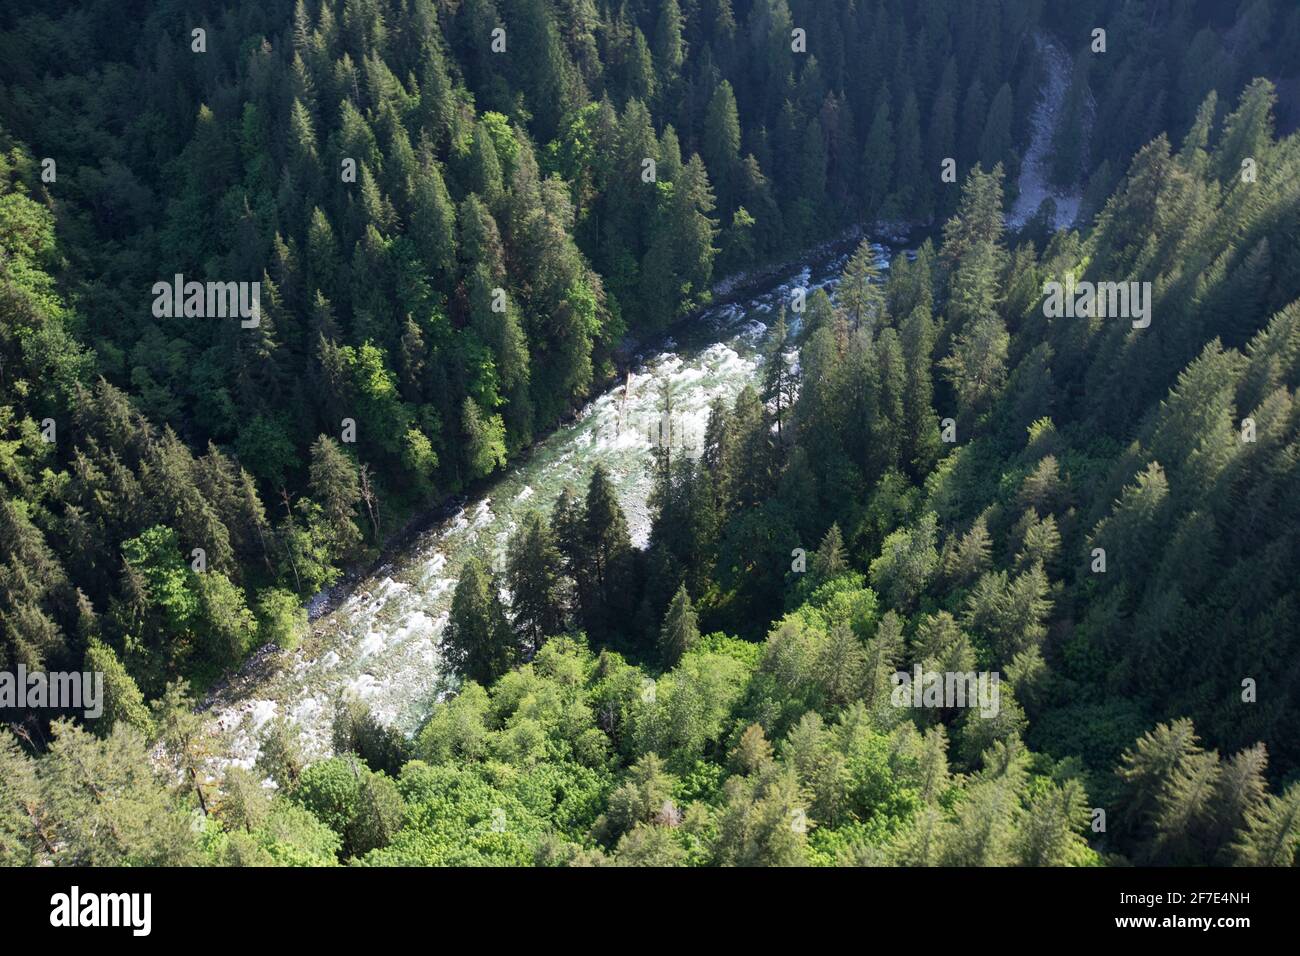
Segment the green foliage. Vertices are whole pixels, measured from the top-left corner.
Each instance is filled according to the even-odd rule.
[[[92,638],[86,652],[86,671],[103,674],[104,686],[103,714],[97,728],[101,734],[109,732],[119,722],[129,725],[145,736],[150,735],[153,729],[150,714],[139,688],[111,648],[99,641]]]
[[[262,640],[273,643],[282,649],[293,650],[308,630],[308,618],[306,609],[292,592],[277,588],[266,588],[257,595],[256,613],[260,628],[259,635]]]
[[[0,742],[0,861],[42,865],[453,863],[1094,865],[1082,809],[1113,796],[1121,810],[1105,849],[1137,863],[1291,865],[1297,842],[1297,696],[1271,665],[1300,655],[1294,587],[1300,336],[1296,137],[1275,138],[1273,77],[1294,74],[1297,22],[1285,4],[1245,3],[1233,18],[1179,3],[1147,22],[1120,0],[1098,0],[1089,16],[1115,26],[1104,72],[1085,48],[1076,57],[1048,163],[1056,184],[1086,183],[1082,231],[1051,234],[1043,217],[1009,238],[1004,213],[1040,80],[1031,42],[997,45],[957,5],[756,3],[739,25],[730,4],[513,3],[509,58],[485,53],[493,3],[375,5],[347,0],[233,11],[196,67],[165,17],[96,0],[83,8],[12,14],[0,37],[0,473],[0,663],[102,671],[106,711],[94,734],[57,721],[39,759]],[[628,348],[709,302],[717,269],[750,270],[858,223],[890,217],[941,233],[881,276],[870,242],[859,243],[834,294],[811,295],[797,343],[779,310],[761,382],[711,413],[701,457],[656,455],[649,550],[638,553],[608,473],[522,526],[505,571],[512,602],[475,558],[462,569],[442,647],[464,681],[410,743],[351,706],[339,718],[336,756],[308,766],[287,723],[268,727],[257,767],[284,791],[270,799],[236,771],[214,782],[184,677],[206,687],[264,642],[292,649],[307,629],[302,601],[366,558],[420,506],[493,475],[611,380]],[[174,274],[262,283],[260,326],[162,318],[136,306],[155,281]],[[998,716],[894,708],[889,675],[913,665],[1005,675]],[[1150,281],[1154,326],[1039,315],[1041,280]],[[1080,12],[1069,5],[1009,3],[1000,24],[1016,36],[1078,36]],[[1261,695],[1249,708],[1221,675],[1255,675]],[[26,142],[58,158],[59,179],[46,182]],[[115,43],[84,42],[87,22],[117,24]],[[795,17],[817,55],[789,55]],[[790,568],[791,550],[818,542],[805,574]],[[935,181],[947,157],[965,173],[962,187]],[[133,123],[113,104],[129,88]]]
[[[699,638],[697,617],[692,607],[689,595],[682,584],[669,606],[659,637],[659,647],[662,658],[667,665],[675,665],[695,645]]]
[[[476,558],[470,558],[463,567],[454,594],[449,618],[442,640],[444,658],[455,671],[467,679],[489,684],[507,671],[518,659],[519,647],[499,597],[495,580]]]

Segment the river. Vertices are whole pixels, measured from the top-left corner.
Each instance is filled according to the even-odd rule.
[[[617,491],[634,544],[644,547],[649,533],[650,454],[660,430],[661,389],[669,387],[672,399],[671,443],[689,454],[699,454],[710,405],[717,398],[731,402],[746,384],[758,384],[762,346],[779,303],[790,302],[795,288],[834,287],[847,256],[840,255],[793,273],[752,298],[711,308],[683,325],[632,366],[629,379],[593,399],[576,418],[537,444],[526,459],[504,472],[482,497],[467,502],[457,513],[421,534],[408,548],[358,584],[313,623],[310,634],[296,651],[271,653],[215,695],[208,708],[223,759],[249,766],[257,756],[259,731],[274,717],[284,713],[301,728],[306,749],[313,755],[328,753],[334,700],[345,692],[361,696],[379,720],[410,734],[420,726],[437,699],[455,687],[442,665],[438,646],[460,570],[467,557],[476,554],[499,567],[510,537],[530,508],[548,514],[565,485],[582,491],[597,463],[605,466]],[[878,264],[887,270],[890,252],[877,244]]]
[[[1078,185],[1067,190],[1051,186],[1049,174],[1052,145],[1068,92],[1072,73],[1072,58],[1055,38],[1041,31],[1034,35],[1033,41],[1042,69],[1043,83],[1030,120],[1031,139],[1023,157],[1018,183],[1019,193],[1007,217],[1010,226],[1017,228],[1025,224],[1038,210],[1042,202],[1050,196],[1056,204],[1054,228],[1067,228],[1076,224],[1082,203],[1082,192]],[[1089,100],[1089,117],[1096,108]],[[1088,120],[1084,127],[1090,129],[1092,123]]]
[[[309,754],[328,754],[334,701],[344,692],[361,696],[378,719],[407,733],[416,731],[438,699],[456,686],[441,662],[438,646],[460,570],[467,557],[475,553],[499,568],[510,537],[530,508],[548,514],[565,485],[583,490],[595,465],[604,464],[617,491],[635,544],[644,547],[649,533],[650,453],[661,430],[659,415],[661,389],[671,389],[673,445],[698,455],[710,406],[717,397],[731,402],[747,383],[758,383],[762,346],[777,306],[799,288],[834,287],[847,256],[839,255],[792,272],[759,295],[709,309],[682,326],[632,367],[629,379],[593,399],[576,418],[537,444],[526,459],[505,471],[482,497],[467,502],[457,513],[423,533],[389,563],[348,590],[340,602],[317,618],[302,645],[293,652],[265,654],[214,696],[208,706],[221,760],[250,766],[257,756],[259,731],[276,715],[288,715],[300,729]],[[1019,180],[1020,195],[1007,220],[1014,227],[1024,223],[1048,194],[1057,200],[1057,227],[1071,225],[1079,210],[1079,192],[1052,190],[1047,184],[1047,157],[1070,77],[1071,58],[1052,38],[1040,33],[1034,38],[1046,78],[1031,124],[1032,133]],[[876,244],[879,266],[887,271],[891,251]]]

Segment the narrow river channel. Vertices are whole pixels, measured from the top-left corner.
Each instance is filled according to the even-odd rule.
[[[574,422],[563,426],[535,446],[528,458],[501,475],[482,497],[467,502],[456,514],[427,531],[313,622],[310,636],[292,653],[274,655],[218,694],[209,711],[226,758],[248,765],[256,758],[259,731],[271,718],[284,713],[301,728],[309,753],[327,753],[334,702],[343,692],[360,695],[379,719],[409,733],[417,729],[439,696],[455,686],[440,661],[439,642],[462,563],[473,553],[498,565],[514,530],[530,508],[548,514],[566,484],[582,489],[597,463],[604,465],[617,489],[635,545],[644,546],[649,532],[650,453],[660,427],[661,390],[672,391],[672,443],[692,454],[699,451],[711,403],[718,398],[731,402],[747,383],[758,384],[764,339],[781,301],[789,302],[796,288],[834,287],[846,257],[841,255],[802,269],[752,298],[712,308],[674,330],[674,335],[633,365],[629,379],[589,402]],[[891,252],[876,245],[880,267],[887,268]]]

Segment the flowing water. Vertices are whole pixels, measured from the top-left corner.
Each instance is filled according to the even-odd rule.
[[[499,567],[511,536],[531,508],[548,515],[565,485],[582,492],[596,464],[605,466],[617,491],[635,544],[644,546],[649,533],[650,456],[661,427],[661,390],[671,390],[671,443],[698,455],[711,403],[720,397],[730,403],[746,384],[758,384],[762,345],[780,302],[790,303],[794,289],[834,288],[845,256],[795,273],[769,291],[743,302],[717,306],[684,324],[632,368],[627,380],[590,402],[573,423],[561,427],[535,447],[528,458],[502,475],[482,498],[469,501],[455,515],[426,532],[396,558],[353,588],[348,596],[317,619],[307,640],[293,653],[273,655],[215,697],[210,708],[215,732],[222,738],[219,749],[232,761],[249,766],[257,755],[259,730],[273,717],[284,713],[301,728],[307,749],[314,754],[328,753],[334,701],[345,692],[361,696],[378,719],[407,733],[415,732],[437,699],[455,685],[440,663],[439,643],[460,568],[473,553]],[[889,252],[876,245],[880,268],[888,269]]]
[[[1049,174],[1050,159],[1053,141],[1062,114],[1072,75],[1072,62],[1068,53],[1053,39],[1041,31],[1034,38],[1036,52],[1042,66],[1044,79],[1031,119],[1031,140],[1023,158],[1018,184],[1019,194],[1007,218],[1010,225],[1017,228],[1025,224],[1037,211],[1044,200],[1051,197],[1056,205],[1054,229],[1072,226],[1079,215],[1083,193],[1077,188],[1061,189],[1051,185]]]

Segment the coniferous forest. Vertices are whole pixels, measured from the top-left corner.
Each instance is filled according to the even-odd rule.
[[[1283,0],[7,0],[0,12],[0,673],[0,863],[19,866],[1295,866],[1300,838],[1300,8]],[[633,509],[615,471],[591,457],[556,497],[522,506],[498,562],[482,540],[457,565],[446,614],[424,614],[442,680],[406,695],[421,719],[403,724],[355,693],[329,695],[326,739],[308,738],[288,705],[256,724],[254,749],[234,757],[211,706],[237,682],[319,658],[318,632],[434,522],[469,513],[547,440],[579,425],[603,395],[628,396],[647,356],[669,352],[708,313],[774,286],[817,256],[834,264],[829,282],[780,287],[743,388],[711,400],[699,442],[654,441],[636,461],[651,490]],[[21,675],[77,672],[103,679],[98,712],[20,695]]]

